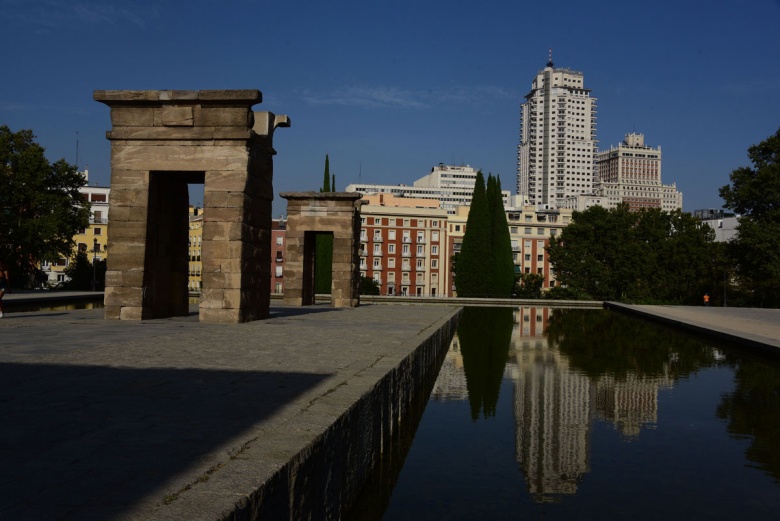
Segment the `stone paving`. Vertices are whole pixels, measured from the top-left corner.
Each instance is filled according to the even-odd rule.
[[[208,324],[199,322],[195,305],[188,316],[139,322],[104,320],[102,309],[38,312],[9,312],[0,321],[0,476],[0,519],[214,519],[230,509],[238,498],[261,485],[361,396],[444,323],[452,322],[458,307],[368,305],[349,310],[320,305],[298,308],[275,305],[268,320],[238,324]]]
[[[631,305],[609,302],[604,307],[620,310],[701,334],[752,347],[776,354],[780,354],[780,309],[717,307]]]

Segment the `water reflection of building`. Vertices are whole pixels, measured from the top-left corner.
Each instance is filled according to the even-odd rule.
[[[624,379],[618,380],[611,376],[604,376],[598,379],[594,396],[595,410],[599,418],[614,425],[624,436],[631,437],[637,436],[643,428],[653,428],[657,422],[658,410],[658,393],[660,389],[673,387],[673,380],[669,376],[654,378],[639,378],[630,372]]]
[[[460,350],[459,341],[456,333],[453,339],[449,349],[446,355],[431,394],[431,398],[438,401],[455,400],[468,400],[467,382],[463,365],[463,358]]]
[[[516,458],[524,473],[529,492],[537,501],[554,501],[559,494],[575,494],[580,477],[589,471],[589,427],[593,387],[587,377],[569,369],[568,360],[555,348],[550,346],[543,334],[549,315],[548,308],[520,308],[517,312],[517,321],[513,336],[515,392],[514,401],[516,448]]]
[[[594,381],[575,368],[571,368],[567,357],[561,354],[557,346],[548,343],[545,333],[551,314],[550,308],[523,307],[517,310],[507,375],[515,380],[514,410],[515,420],[516,458],[525,476],[529,492],[535,500],[541,502],[554,501],[562,495],[576,493],[579,480],[589,471],[590,423],[593,418],[612,423],[625,437],[637,436],[641,429],[655,426],[658,414],[658,393],[660,389],[673,387],[673,379],[668,375],[650,378],[641,378],[632,373],[619,379],[612,376],[603,376]]]

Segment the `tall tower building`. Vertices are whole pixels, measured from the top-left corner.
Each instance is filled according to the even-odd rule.
[[[559,200],[569,196],[592,193],[594,168],[594,155],[597,149],[596,130],[596,98],[591,97],[591,91],[584,87],[583,73],[564,68],[554,68],[551,55],[545,68],[536,75],[531,89],[521,106],[520,141],[518,148],[518,171],[517,192],[533,205],[557,209]]]

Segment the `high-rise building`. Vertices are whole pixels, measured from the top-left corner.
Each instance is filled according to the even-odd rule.
[[[594,189],[590,194],[571,196],[558,203],[562,206],[580,211],[596,205],[611,209],[622,203],[628,205],[631,210],[639,210],[647,208],[659,208],[665,211],[671,211],[682,208],[682,193],[677,190],[676,184],[666,185],[662,184],[661,173],[662,155],[660,146],[656,148],[645,145],[644,134],[631,132],[625,135],[624,142],[596,153],[595,162]]]
[[[596,98],[591,97],[591,90],[585,88],[583,73],[564,68],[555,68],[551,57],[546,67],[538,72],[532,83],[532,87],[521,106],[520,140],[518,148],[518,166],[517,193],[529,201],[531,205],[552,208],[558,207],[558,201],[569,196],[592,193],[594,171],[594,155],[597,149],[596,128]]]

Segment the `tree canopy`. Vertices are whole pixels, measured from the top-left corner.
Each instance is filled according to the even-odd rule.
[[[742,290],[751,294],[752,305],[780,307],[780,128],[774,135],[748,149],[748,156],[753,166],[737,168],[730,174],[730,184],[721,187],[719,193],[725,202],[724,206],[740,214],[736,238],[729,244],[728,251],[735,267],[738,282]]]
[[[455,283],[458,296],[465,297],[476,297],[487,296],[488,291],[487,282],[488,268],[491,264],[491,234],[490,213],[483,174],[478,170],[460,253],[458,257],[455,269]]]
[[[510,298],[514,283],[514,267],[510,236],[501,194],[500,179],[489,174],[486,186],[482,172],[478,170],[460,255],[453,257],[453,270],[455,274],[455,285],[459,297],[491,297]]]
[[[709,282],[708,278],[714,259],[714,232],[689,214],[680,211],[666,212],[659,209],[646,209],[632,213],[626,204],[610,210],[596,205],[583,212],[574,212],[572,223],[564,229],[560,235],[551,239],[548,248],[550,262],[560,283],[586,296],[595,299],[640,302],[698,303]]]
[[[70,257],[74,244],[74,235],[89,223],[90,207],[78,190],[86,184],[85,177],[63,159],[50,163],[44,155],[44,148],[37,143],[31,130],[12,131],[6,126],[0,126],[0,256],[13,271],[25,278],[34,272],[39,261],[55,261],[61,257]]]

